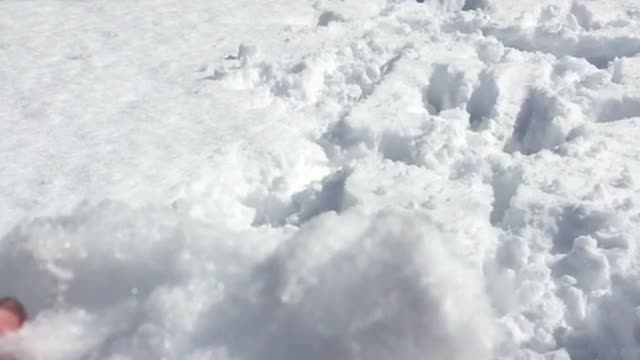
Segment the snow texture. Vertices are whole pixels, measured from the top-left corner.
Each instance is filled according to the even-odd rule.
[[[275,0],[4,1],[0,1],[0,246],[0,294],[23,299],[32,318],[20,332],[0,339],[0,351],[21,360],[93,359],[98,360],[366,360],[636,360],[640,358],[640,136],[640,4],[630,0],[424,0]]]

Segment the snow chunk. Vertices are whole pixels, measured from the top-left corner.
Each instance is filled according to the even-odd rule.
[[[609,286],[610,271],[608,261],[605,255],[600,252],[597,247],[597,241],[591,237],[587,236],[582,236],[575,239],[571,252],[554,265],[554,271],[559,275],[563,275],[567,274],[573,276],[577,281],[577,286],[587,291],[606,288]]]

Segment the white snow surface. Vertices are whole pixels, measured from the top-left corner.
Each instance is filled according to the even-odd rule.
[[[640,31],[640,3],[634,0],[426,0],[423,4],[407,0],[139,0],[133,1],[3,0],[0,4],[0,294],[23,299],[32,318],[19,333],[0,339],[0,351],[21,360],[93,359],[116,360],[640,360]]]

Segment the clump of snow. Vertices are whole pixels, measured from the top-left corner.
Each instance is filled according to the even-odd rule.
[[[573,247],[570,253],[563,258],[556,264],[554,269],[559,275],[563,275],[567,274],[576,279],[578,287],[588,290],[607,288],[609,285],[610,272],[609,274],[609,265],[606,256],[597,250],[597,241],[587,236],[583,236],[575,239],[573,243]]]

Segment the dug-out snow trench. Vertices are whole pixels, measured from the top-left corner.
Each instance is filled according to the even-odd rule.
[[[506,46],[517,50],[529,52],[540,52],[553,55],[558,58],[566,56],[571,56],[584,59],[599,69],[605,69],[617,58],[631,57],[640,54],[640,39],[628,36],[608,38],[589,35],[584,35],[576,39],[570,38],[563,38],[556,34],[546,34],[537,30],[532,34],[524,32],[520,29],[511,28],[503,29],[491,29],[487,28],[482,31],[487,36],[494,36]]]
[[[600,106],[600,111],[598,115],[598,122],[611,122],[636,117],[640,117],[640,98],[625,96],[621,98],[605,100]]]
[[[379,150],[384,158],[396,162],[401,162],[411,166],[416,164],[413,144],[415,140],[414,137],[395,134],[390,132],[385,132],[380,139]]]

